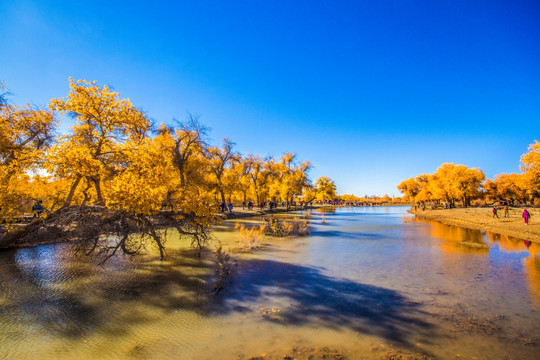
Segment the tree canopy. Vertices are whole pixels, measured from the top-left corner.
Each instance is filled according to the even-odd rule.
[[[536,140],[529,147],[528,152],[521,156],[521,174],[500,174],[491,179],[486,180],[483,171],[475,168],[469,168],[463,165],[457,165],[450,163],[443,163],[434,174],[422,174],[414,178],[410,178],[401,182],[397,188],[409,201],[419,202],[432,201],[438,202],[443,201],[453,206],[458,202],[465,206],[469,206],[472,200],[480,198],[488,202],[503,201],[513,199],[520,203],[532,203],[540,196],[540,143]]]
[[[29,242],[41,238],[76,239],[81,251],[109,256],[121,251],[132,254],[142,251],[148,241],[155,243],[164,257],[163,229],[174,228],[191,239],[193,245],[202,248],[210,239],[209,226],[217,222],[217,203],[252,200],[263,201],[292,201],[312,186],[308,173],[312,163],[308,161],[298,162],[294,153],[285,153],[280,160],[251,154],[244,156],[234,151],[234,142],[224,138],[221,146],[213,146],[207,141],[208,129],[190,114],[185,121],[174,121],[154,127],[144,112],[107,86],[100,86],[94,81],[69,79],[69,92],[65,98],[51,99],[48,108],[18,107],[7,103],[7,88],[0,83],[0,215],[5,222],[29,214],[37,202],[46,210],[29,225],[3,234],[3,241]],[[68,133],[56,135],[55,126],[62,116],[72,117],[76,122]]]

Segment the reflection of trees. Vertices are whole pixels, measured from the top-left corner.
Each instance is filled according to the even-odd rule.
[[[447,252],[456,252],[460,253],[474,251],[474,252],[483,251],[488,251],[488,248],[485,248],[484,235],[481,231],[473,229],[469,229],[455,226],[447,225],[434,221],[429,221],[430,225],[429,229],[431,237],[435,237],[446,241],[440,245],[442,249]],[[478,244],[483,247],[477,247],[463,246],[463,244],[474,245]]]
[[[524,271],[526,275],[530,291],[533,300],[540,305],[540,243],[527,242],[523,240],[503,235],[491,233],[486,233],[486,237],[490,243],[498,245],[499,249],[505,252],[513,252],[517,253],[522,252],[526,252],[531,255],[523,259]]]
[[[487,231],[486,236],[490,244],[497,245],[500,250],[507,252],[515,252],[526,251],[527,249],[525,245],[522,240],[510,237],[506,235],[502,235],[488,232]]]
[[[446,225],[438,222],[430,222],[429,235],[446,241],[440,247],[446,252],[468,252],[489,251],[489,249],[471,249],[467,247],[459,246],[460,243],[467,242],[484,244],[484,238],[491,245],[497,245],[499,249],[504,252],[528,252],[530,256],[523,259],[524,271],[526,274],[531,295],[534,301],[540,304],[540,243],[531,243],[527,246],[523,240],[489,232],[484,233],[478,230],[469,229]]]
[[[540,305],[540,244],[536,243],[532,243],[528,248],[531,255],[523,260],[524,266],[525,271],[531,294],[533,301]]]

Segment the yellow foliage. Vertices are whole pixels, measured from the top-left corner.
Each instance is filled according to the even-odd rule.
[[[316,190],[316,199],[324,201],[325,200],[330,200],[336,198],[336,186],[333,180],[328,177],[324,176],[319,178],[318,178],[315,184]]]
[[[526,186],[528,194],[533,197],[537,197],[540,196],[540,143],[535,140],[533,144],[529,145],[529,151],[521,156],[521,169],[524,173],[524,185]]]
[[[0,217],[8,222],[19,215],[28,211],[33,198],[32,196],[29,172],[38,169],[43,158],[44,152],[52,139],[55,123],[52,112],[41,109],[35,109],[28,105],[24,108],[6,104],[3,98],[0,104]],[[0,85],[0,91],[6,89]]]
[[[457,165],[450,163],[443,163],[434,174],[430,175],[422,174],[415,179],[411,178],[399,184],[398,189],[406,196],[417,201],[440,200],[453,204],[457,201],[461,201],[464,206],[470,205],[470,200],[482,195],[480,188],[485,176],[482,171],[475,168],[469,168],[464,165]]]
[[[127,156],[125,149],[127,142],[136,144],[143,142],[150,127],[150,122],[143,113],[133,107],[129,100],[119,99],[118,94],[105,86],[101,88],[94,82],[83,80],[76,81],[70,78],[70,91],[66,99],[52,99],[49,105],[51,109],[65,114],[69,113],[75,117],[76,123],[73,127],[70,135],[58,138],[57,143],[48,154],[45,166],[48,171],[58,177],[71,179],[73,183],[66,201],[66,205],[70,204],[82,179],[94,188],[96,195],[95,202],[99,204],[106,202],[103,196],[104,192],[115,193],[101,188],[116,175],[115,170],[124,163]],[[125,174],[124,180],[130,176]]]

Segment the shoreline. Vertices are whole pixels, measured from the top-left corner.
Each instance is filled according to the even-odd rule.
[[[215,215],[223,220],[231,220],[245,218],[261,216],[269,215],[281,213],[288,213],[302,210],[315,209],[319,208],[324,206],[301,206],[292,207],[292,205],[289,209],[285,208],[275,208],[271,210],[267,208],[262,210],[257,207],[254,207],[253,210],[242,209],[239,207],[231,212],[230,211],[220,212]]]
[[[510,207],[509,212],[509,218],[503,218],[504,214],[500,208],[498,214],[499,218],[493,217],[492,208],[457,208],[453,209],[417,210],[415,214],[414,209],[409,210],[410,214],[421,220],[436,221],[448,225],[490,232],[536,243],[540,243],[540,209],[527,208],[532,215],[529,221],[529,225],[525,225],[521,215],[523,208],[516,208]]]
[[[294,212],[302,210],[322,208],[327,206],[335,208],[334,206],[328,205],[320,205],[318,206],[297,206],[288,208],[278,208],[271,210],[267,208],[262,210],[255,208],[253,210],[241,209],[237,209],[232,211],[220,212],[215,215],[223,221],[269,215]],[[29,248],[37,246],[46,245],[65,243],[70,243],[71,240],[58,241],[58,239],[48,241],[44,241],[32,243],[5,243],[3,238],[0,234],[0,251],[6,251],[16,249]],[[19,225],[28,225],[32,222],[24,224],[16,224]]]

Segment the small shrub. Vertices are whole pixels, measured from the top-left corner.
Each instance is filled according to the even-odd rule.
[[[298,220],[296,223],[298,235],[303,236],[310,234],[309,226],[309,222],[305,220]]]
[[[269,236],[282,237],[289,236],[293,230],[294,226],[292,222],[281,220],[272,217],[270,218],[265,218],[262,227],[264,229],[264,233]]]
[[[261,247],[264,243],[265,227],[261,226],[248,228],[246,226],[236,223],[235,228],[239,229],[238,246],[238,251],[248,252],[255,248]]]
[[[310,233],[309,228],[309,221],[301,219],[285,220],[280,220],[272,217],[264,219],[263,228],[264,226],[264,233],[269,236],[282,237],[290,236],[291,234],[295,233],[298,235],[306,235]]]
[[[216,293],[224,288],[224,285],[227,281],[232,275],[234,271],[236,265],[227,251],[222,248],[221,243],[220,246],[216,249],[215,254],[215,264],[216,282],[214,286]]]

